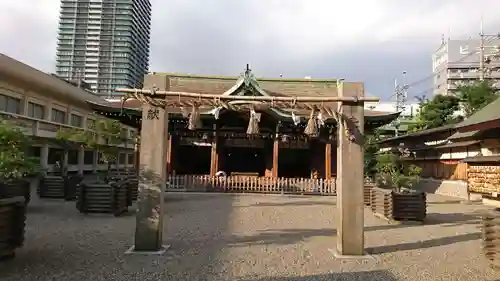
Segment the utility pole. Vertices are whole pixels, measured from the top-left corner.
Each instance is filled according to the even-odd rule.
[[[483,81],[485,77],[485,69],[484,65],[485,61],[484,46],[484,38],[485,36],[483,28],[483,21],[481,18],[480,31],[480,45],[479,49],[480,63],[479,69],[480,73],[480,81]]]
[[[403,112],[405,109],[405,105],[407,100],[408,94],[407,95],[408,86],[406,83],[406,71],[402,71],[403,77],[403,85],[401,86],[397,83],[397,79],[395,79],[395,89],[396,103],[395,108],[396,106],[396,112]],[[399,136],[399,132],[400,122],[399,117],[397,119],[392,122],[394,123],[392,123],[395,128],[395,136]]]
[[[478,49],[479,53],[479,80],[483,82],[487,75],[491,70],[488,65],[492,59],[498,59],[500,54],[500,50],[498,45],[485,45],[489,41],[496,40],[500,39],[500,34],[485,34],[483,27],[483,21],[481,18],[480,33],[480,45]],[[488,52],[485,50],[488,49]]]
[[[406,83],[406,71],[404,71],[402,72],[403,76],[403,84],[400,88],[399,85],[396,85],[396,110],[399,112],[404,110],[407,99],[407,94],[408,86]]]

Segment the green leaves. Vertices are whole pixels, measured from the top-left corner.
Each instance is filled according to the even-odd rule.
[[[470,116],[484,107],[493,101],[498,97],[491,85],[488,81],[484,80],[485,81],[478,81],[475,83],[468,85],[462,85],[457,88],[457,97],[460,99],[461,105],[466,117]]]
[[[458,87],[455,95],[437,95],[429,100],[420,99],[420,111],[414,123],[408,130],[412,132],[439,127],[460,122],[466,117],[470,116],[495,100],[498,96],[488,81],[478,81],[468,85],[463,85]],[[466,115],[461,117],[461,114]]]
[[[364,170],[365,176],[367,176],[373,178],[376,172],[376,166],[377,162],[376,155],[379,150],[379,147],[378,142],[380,141],[379,134],[377,130],[376,130],[371,134],[367,135],[366,138],[364,149]]]
[[[113,120],[97,120],[89,126],[91,128],[84,130],[85,129],[62,128],[57,132],[56,138],[62,141],[75,142],[87,148],[100,151],[103,160],[108,163],[116,159],[119,149],[117,146],[123,143],[127,138],[127,130],[122,126],[120,122]]]
[[[39,158],[31,157],[27,154],[32,143],[30,137],[24,134],[21,130],[5,121],[0,121],[0,180],[11,179],[16,179],[36,172],[39,167]]]
[[[415,131],[428,129],[435,128],[446,125],[456,123],[462,120],[459,116],[455,115],[456,112],[460,110],[460,100],[458,97],[450,95],[445,96],[443,95],[436,95],[430,100],[421,103],[421,105],[417,120],[410,129],[411,131]]]
[[[398,190],[403,187],[410,188],[416,183],[421,172],[420,168],[414,165],[409,165],[402,161],[400,153],[393,152],[395,153],[385,153],[377,155],[377,160],[376,169],[379,181],[381,184],[389,186],[398,189]]]

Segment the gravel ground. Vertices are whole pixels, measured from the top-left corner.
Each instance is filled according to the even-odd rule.
[[[164,256],[125,256],[124,252],[132,245],[135,221],[133,214],[117,218],[104,215],[80,215],[72,202],[33,199],[29,206],[26,241],[13,261],[0,262],[0,280],[56,280],[73,281],[92,280],[173,280],[178,281],[215,280],[219,281],[230,280],[256,281],[273,280],[283,281],[330,280],[423,280],[483,281],[500,280],[500,274],[490,269],[480,253],[479,212],[486,207],[478,205],[464,205],[445,197],[429,195],[428,223],[419,226],[391,225],[374,217],[368,209],[365,213],[366,246],[374,258],[362,261],[335,259],[328,249],[335,246],[335,197],[312,197],[214,194],[169,194],[166,200],[166,211],[164,241],[172,247]]]

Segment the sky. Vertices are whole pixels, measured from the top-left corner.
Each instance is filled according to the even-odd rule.
[[[248,62],[256,76],[295,78],[343,78],[349,81],[363,81],[368,94],[387,100],[392,96],[395,78],[402,82],[402,72],[407,71],[406,82],[418,81],[432,75],[431,55],[439,46],[443,35],[460,40],[479,36],[481,17],[486,33],[500,33],[500,1],[496,0],[267,0],[247,0],[243,1],[227,0],[153,0],[150,71],[239,76]],[[0,12],[0,52],[46,72],[54,72],[60,0],[19,0],[14,1],[2,1]],[[410,97],[419,95],[432,87],[430,78],[408,89]]]

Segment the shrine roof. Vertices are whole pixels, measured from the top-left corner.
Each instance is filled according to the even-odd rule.
[[[500,110],[499,112],[500,104],[500,97],[495,100],[482,109],[475,113],[471,116],[456,126],[460,132],[477,131],[482,124],[482,130],[487,129],[494,128],[498,127],[498,122],[500,119]]]
[[[251,74],[253,79],[265,92],[271,96],[337,96],[337,85],[338,79],[287,78],[278,78],[256,77]],[[220,94],[226,92],[231,89],[244,74],[237,76],[218,76],[198,75],[174,73],[164,73],[154,72],[153,75],[158,76],[163,76],[168,79],[169,91],[182,92],[189,92],[205,94]],[[344,81],[343,91],[346,93],[353,92],[360,93],[364,92],[364,86],[362,82],[348,82]]]

